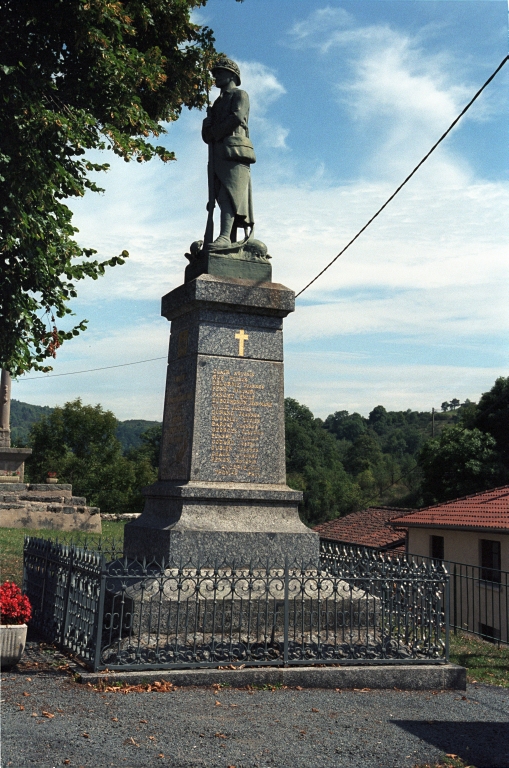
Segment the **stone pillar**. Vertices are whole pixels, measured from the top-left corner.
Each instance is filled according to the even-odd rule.
[[[10,437],[10,406],[11,378],[10,373],[4,369],[1,370],[0,389],[0,448],[9,448],[11,444]]]
[[[209,566],[226,561],[238,565],[269,558],[272,563],[284,564],[284,559],[317,565],[319,557],[319,537],[300,521],[297,508],[303,494],[286,486],[285,461],[283,349],[282,318],[294,310],[294,293],[283,285],[203,274],[166,295],[162,301],[162,315],[172,321],[169,352],[159,476],[158,482],[142,490],[146,498],[143,515],[125,526],[125,548],[128,555],[181,560]]]
[[[32,449],[22,448],[11,448],[10,428],[11,377],[9,372],[2,368],[0,383],[0,483],[15,482],[23,483],[24,479],[24,462],[32,453]]]

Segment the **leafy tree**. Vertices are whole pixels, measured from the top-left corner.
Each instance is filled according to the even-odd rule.
[[[475,427],[495,438],[497,448],[506,467],[509,471],[509,377],[499,377],[490,391],[483,394],[476,408],[467,410],[462,418],[467,426]]]
[[[339,440],[344,440],[353,441],[367,432],[367,420],[357,413],[350,414],[345,409],[328,416],[324,423],[325,428],[334,435]]]
[[[173,153],[149,140],[165,132],[163,124],[177,119],[183,107],[202,107],[205,102],[205,79],[214,50],[211,30],[191,22],[191,12],[207,0],[8,0],[0,3],[0,89],[3,97],[0,118],[0,180],[3,188],[0,209],[0,258],[2,311],[0,330],[0,365],[15,375],[34,369],[51,370],[43,361],[55,355],[57,347],[86,328],[85,319],[66,331],[58,321],[72,313],[68,303],[76,296],[76,281],[101,276],[107,267],[123,263],[127,252],[100,262],[91,258],[95,251],[76,242],[71,210],[62,202],[69,197],[81,197],[86,190],[101,191],[88,174],[107,170],[109,164],[93,162],[90,150],[110,150],[127,161],[135,159],[141,163],[157,155],[163,162],[175,159]]]
[[[26,464],[30,482],[43,482],[48,471],[56,472],[61,482],[73,483],[73,494],[86,496],[89,504],[101,507],[102,511],[119,513],[141,511],[142,501],[141,488],[156,480],[156,473],[146,457],[133,461],[123,455],[122,447],[115,434],[118,422],[110,411],[105,411],[99,406],[85,406],[77,399],[53,410],[51,414],[44,417],[32,427],[29,441],[34,452]]]
[[[444,413],[450,409],[450,403],[446,401],[445,401],[441,404],[441,408]]]
[[[450,402],[450,407],[453,411],[454,410],[459,407],[460,403],[459,399],[455,398],[453,398]]]
[[[386,432],[388,424],[388,415],[386,410],[383,406],[379,405],[373,409],[369,415],[368,421],[369,425],[378,435],[382,435]]]
[[[382,459],[382,452],[378,441],[373,433],[368,433],[361,436],[355,440],[349,449],[344,459],[344,465],[348,472],[355,476],[367,470],[372,470]]]
[[[285,402],[287,483],[291,487],[304,492],[304,500],[300,510],[303,520],[311,525],[339,516],[360,507],[362,494],[360,489],[347,475],[341,462],[337,440],[323,428],[323,421],[315,418],[310,410],[293,399],[287,398]]]
[[[423,473],[423,481],[422,485],[425,503],[441,502],[491,488],[503,483],[505,478],[504,468],[501,463],[496,447],[496,441],[491,435],[485,434],[478,429],[467,430],[458,426],[454,426],[443,431],[439,439],[433,439],[426,442],[420,452],[419,462]]]
[[[155,469],[159,468],[160,450],[162,435],[162,424],[156,424],[148,429],[140,435],[141,444],[128,452],[128,457],[132,460],[140,461],[144,459],[148,460],[151,466]]]

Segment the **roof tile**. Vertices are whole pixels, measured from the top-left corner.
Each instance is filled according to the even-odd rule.
[[[362,511],[351,513],[343,517],[320,524],[312,529],[320,534],[322,538],[360,546],[379,547],[389,547],[393,549],[404,544],[406,536],[406,529],[398,529],[390,526],[389,521],[398,516],[404,511],[409,511],[401,508],[385,507],[371,507]]]
[[[393,519],[390,525],[445,527],[509,531],[509,484],[497,488],[427,507]]]

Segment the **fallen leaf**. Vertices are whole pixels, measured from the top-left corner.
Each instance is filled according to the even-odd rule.
[[[83,732],[85,733],[82,733],[82,737],[86,738],[90,738],[89,734],[87,732]]]
[[[164,758],[164,754],[162,753],[161,752],[158,756],[158,758]]]
[[[221,702],[217,700],[215,702],[215,706],[222,706]]]
[[[155,736],[149,736],[149,738],[148,736],[149,740],[155,740]]]
[[[466,696],[462,696],[461,699],[466,701],[468,700]]]
[[[24,711],[25,709],[24,705],[18,704],[19,711]]]
[[[145,724],[149,722],[145,719],[142,719],[138,722],[142,723],[146,723]]]
[[[315,713],[318,713],[319,711],[320,710],[316,708],[312,708],[312,710],[311,711]]]
[[[304,689],[300,686],[296,686],[296,690],[301,691]]]
[[[215,737],[222,738],[222,739],[226,739],[228,737],[224,734],[219,732],[216,732],[215,735]]]
[[[65,711],[61,709],[59,709],[57,707],[56,712],[62,713]]]
[[[70,759],[64,759],[63,762],[63,764],[67,765],[70,764]]]
[[[335,691],[339,693],[342,693],[342,689],[338,688],[336,688]]]
[[[26,678],[28,682],[32,682],[32,678],[28,678],[30,677]]]
[[[118,718],[116,717],[114,717],[110,719],[113,720],[111,721],[118,722]]]
[[[49,712],[43,710],[42,712],[42,716],[43,716],[46,718],[51,719],[55,717],[55,715]]]
[[[38,717],[38,714],[34,712],[31,716],[34,717]]]
[[[31,694],[27,692],[23,692],[23,696],[27,697],[31,695]]]
[[[298,732],[302,735],[306,735],[307,732],[303,730],[302,730]]]

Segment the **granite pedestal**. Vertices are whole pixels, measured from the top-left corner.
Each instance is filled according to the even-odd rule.
[[[257,560],[284,563],[285,557],[307,565],[319,564],[319,537],[300,522],[297,506],[303,495],[286,486],[285,461],[283,354],[282,319],[294,310],[294,293],[283,285],[205,274],[181,286],[162,298],[162,315],[172,322],[171,330],[159,475],[158,481],[143,490],[146,500],[142,516],[125,526],[125,551],[128,556],[188,561],[209,566],[226,561],[241,565]]]

